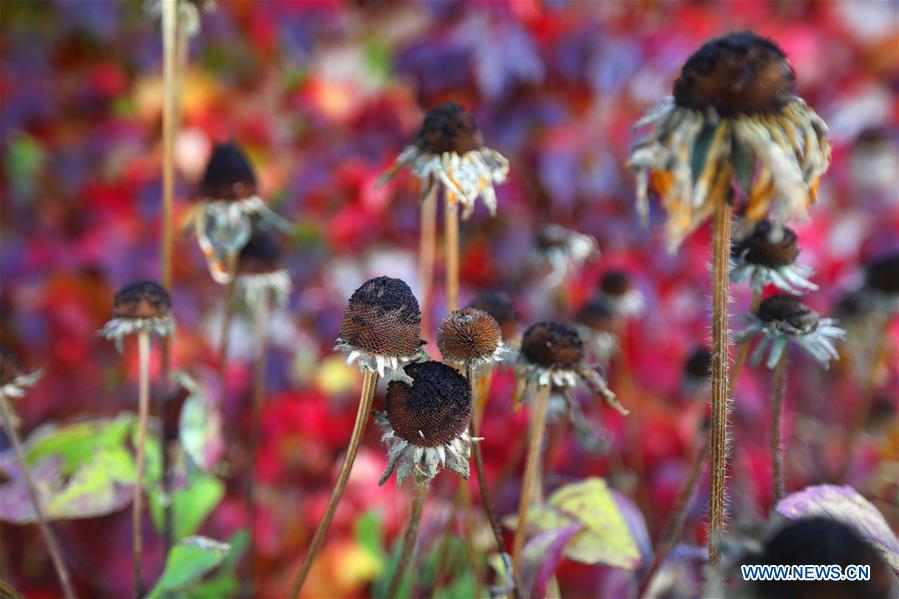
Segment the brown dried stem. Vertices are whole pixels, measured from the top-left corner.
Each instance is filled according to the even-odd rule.
[[[458,308],[459,284],[459,225],[458,208],[456,202],[445,199],[445,230],[446,252],[446,288],[448,311],[452,312]]]
[[[266,393],[266,365],[268,349],[267,336],[270,312],[269,297],[264,297],[256,308],[256,334],[257,352],[253,382],[253,396],[249,453],[247,493],[248,517],[250,529],[250,541],[247,560],[248,566],[248,581],[251,589],[255,588],[255,566],[257,550],[256,526],[257,504],[255,470],[261,429],[261,415]]]
[[[419,259],[419,276],[420,286],[419,295],[422,319],[422,337],[426,338],[429,331],[429,321],[433,282],[433,273],[435,260],[437,227],[437,196],[438,184],[431,183],[423,194],[420,207],[420,236]]]
[[[772,417],[770,445],[772,460],[772,510],[784,495],[783,453],[782,434],[782,425],[783,403],[786,385],[786,377],[788,360],[786,351],[784,351],[776,366],[773,377]]]
[[[416,476],[413,485],[412,493],[411,514],[404,533],[399,557],[388,587],[387,598],[397,597],[398,591],[404,577],[405,572],[408,568],[412,560],[425,500],[431,483],[426,479],[420,479]]]
[[[143,331],[138,334],[139,358],[139,406],[138,434],[136,452],[136,470],[132,513],[134,597],[138,599],[142,596],[142,564],[143,552],[142,521],[143,483],[145,461],[146,439],[149,413],[150,341],[149,333]]]

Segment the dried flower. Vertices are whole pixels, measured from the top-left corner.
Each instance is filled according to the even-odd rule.
[[[217,283],[229,283],[234,275],[228,267],[229,258],[234,257],[249,240],[253,230],[253,220],[257,219],[262,227],[273,226],[289,232],[291,224],[269,209],[265,202],[257,195],[255,174],[245,154],[237,144],[230,142],[214,146],[200,185],[202,200],[191,216],[198,242],[206,258],[211,275]]]
[[[694,392],[708,387],[711,378],[712,370],[712,355],[710,351],[707,347],[702,346],[694,349],[684,362],[683,373],[684,386],[690,391]]]
[[[390,178],[402,165],[407,165],[426,188],[439,183],[443,184],[447,201],[451,203],[458,201],[464,206],[463,218],[469,218],[474,208],[476,199],[480,196],[491,215],[496,213],[496,197],[493,185],[504,182],[509,170],[509,161],[495,150],[484,147],[482,137],[472,115],[453,102],[446,102],[428,112],[413,142],[401,152],[395,163],[382,179]]]
[[[164,336],[173,336],[175,329],[175,322],[171,312],[171,301],[168,291],[157,283],[150,281],[140,281],[125,286],[115,294],[113,304],[113,318],[97,333],[108,339],[115,340],[116,347],[121,353],[123,338],[128,335],[142,332]]]
[[[241,250],[238,259],[238,275],[236,283],[239,292],[249,306],[256,306],[270,298],[276,306],[284,306],[292,289],[292,285],[289,273],[281,265],[281,250],[277,240],[272,233],[258,230]]]
[[[536,262],[549,265],[551,271],[548,284],[553,287],[561,283],[569,273],[580,267],[586,260],[599,254],[598,246],[595,239],[589,235],[579,233],[556,224],[549,224],[542,227],[537,233],[534,241]]]
[[[378,372],[381,377],[394,378],[412,383],[402,368],[407,363],[428,358],[421,348],[424,343],[421,339],[421,315],[418,302],[407,284],[401,280],[382,276],[367,281],[352,294],[343,316],[340,333],[335,349],[346,352],[348,365],[358,360],[360,368]]]
[[[836,321],[830,318],[821,318],[819,314],[793,296],[779,294],[768,297],[761,302],[758,309],[749,319],[749,325],[738,337],[738,341],[745,342],[759,334],[761,339],[750,357],[750,364],[758,364],[765,353],[770,348],[766,365],[769,369],[775,368],[790,341],[796,342],[823,366],[827,368],[831,359],[838,359],[838,354],[832,342],[844,337],[845,331],[835,325]]]
[[[782,50],[774,43],[751,32],[741,32],[710,40],[688,59],[674,87],[674,93],[636,124],[636,128],[652,125],[650,134],[634,146],[629,165],[636,170],[638,211],[646,220],[650,177],[668,212],[667,239],[672,252],[691,231],[707,218],[721,202],[730,202],[734,175],[749,198],[745,216],[751,224],[767,217],[779,223],[805,215],[808,206],[814,199],[819,180],[830,164],[830,145],[825,122],[795,94],[795,76]]]
[[[731,252],[731,280],[736,283],[747,278],[754,291],[761,291],[766,285],[771,284],[788,293],[799,294],[817,290],[818,286],[807,279],[812,273],[810,268],[794,263],[799,254],[796,232],[788,227],[778,225],[769,220],[762,220],[756,224],[751,233],[743,239],[734,243]]]
[[[602,294],[608,301],[614,312],[625,318],[632,318],[641,314],[645,304],[645,299],[642,293],[634,287],[633,282],[629,274],[622,271],[609,271],[602,278],[600,282],[600,290]]]
[[[579,326],[579,333],[601,364],[606,364],[618,352],[619,339],[616,333],[621,324],[621,316],[613,307],[611,302],[605,294],[596,295],[576,313],[575,320]]]
[[[500,327],[503,339],[508,340],[515,339],[518,335],[519,320],[520,316],[511,299],[506,293],[500,292],[487,292],[479,295],[470,303],[468,307],[486,312],[496,320]]]
[[[4,401],[8,398],[20,398],[24,396],[26,389],[34,385],[42,375],[41,371],[36,371],[27,375],[23,373],[23,368],[21,363],[15,355],[9,350],[5,348],[0,348],[0,401]]]
[[[384,414],[378,415],[378,422],[385,432],[381,440],[388,446],[388,465],[378,484],[383,485],[396,469],[398,485],[414,470],[418,477],[432,479],[441,467],[450,469],[466,480],[469,475],[469,460],[472,439],[468,435],[471,412],[471,394],[468,381],[452,367],[433,361],[408,364],[405,368],[408,377],[415,381],[411,385],[398,381],[388,383]]]
[[[465,308],[451,312],[442,323],[437,332],[437,343],[444,359],[474,368],[490,363],[502,361],[508,350],[503,342],[501,328],[495,319],[484,311],[471,308]]]
[[[899,311],[899,250],[878,257],[868,264],[865,270],[865,282],[864,289],[870,297],[871,303],[876,309],[889,313]]]

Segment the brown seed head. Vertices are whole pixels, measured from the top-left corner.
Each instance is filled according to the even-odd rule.
[[[416,135],[414,143],[422,152],[433,154],[441,154],[445,152],[454,152],[460,155],[483,147],[483,138],[472,115],[454,102],[447,102],[432,109],[427,113],[420,129]]]
[[[759,319],[766,323],[775,322],[785,323],[794,329],[805,333],[813,331],[817,327],[819,320],[819,314],[810,308],[794,296],[783,294],[777,294],[764,299],[760,304],[756,314]]]
[[[245,153],[236,143],[230,142],[215,145],[206,167],[200,186],[201,197],[211,199],[237,201],[251,197],[256,194],[256,178],[252,167]]]
[[[240,252],[238,260],[238,272],[243,275],[264,274],[276,271],[281,268],[281,250],[276,236],[268,231],[257,230]]]
[[[732,256],[736,257],[745,254],[745,259],[748,263],[773,268],[790,265],[794,263],[799,253],[796,233],[788,227],[773,225],[770,221],[765,220],[758,222],[750,234],[744,239],[733,244],[732,249]]]
[[[547,368],[569,368],[578,366],[582,361],[585,355],[585,350],[583,342],[577,332],[572,326],[556,322],[538,322],[527,329],[523,337],[521,345],[521,353],[528,362]]]
[[[706,43],[687,60],[674,87],[674,98],[678,106],[703,111],[712,107],[720,116],[731,117],[739,115],[767,114],[777,111],[794,99],[795,75],[782,49],[773,42],[748,31],[744,31],[713,39]]]
[[[575,317],[575,321],[586,326],[598,331],[612,331],[617,328],[618,318],[617,313],[610,304],[608,299],[602,295],[597,295],[584,305],[578,312]]]
[[[0,348],[0,385],[5,385],[11,383],[14,379],[22,374],[22,364],[15,355],[9,350],[5,348]]]
[[[469,307],[486,312],[498,322],[502,331],[502,335],[504,339],[512,339],[517,337],[518,327],[520,316],[515,307],[511,299],[506,293],[500,292],[489,292],[478,295],[469,305]]]
[[[612,297],[624,295],[633,288],[633,283],[631,277],[626,273],[622,271],[608,271],[602,278],[600,282],[600,290],[605,294]]]
[[[113,317],[121,319],[164,318],[171,315],[171,300],[168,291],[160,285],[151,281],[140,281],[128,285],[122,288],[115,294],[113,304]]]
[[[711,377],[712,365],[712,356],[710,351],[705,347],[698,347],[690,354],[684,364],[684,373],[687,378],[695,380],[706,380]]]
[[[438,362],[409,363],[404,371],[415,380],[412,386],[394,380],[388,384],[385,405],[387,417],[397,436],[414,445],[425,447],[433,447],[450,443],[468,430],[471,414],[471,395],[468,381],[454,368]]]
[[[899,250],[891,253],[881,256],[870,263],[866,268],[866,286],[879,292],[891,295],[895,295],[899,294]]]
[[[388,356],[411,356],[421,347],[421,315],[418,302],[407,284],[401,280],[388,277],[377,277],[366,282],[354,292],[350,298],[342,320],[340,336],[343,341],[368,352]]]
[[[437,343],[444,359],[462,363],[488,358],[492,356],[502,342],[502,333],[499,325],[495,319],[486,312],[471,308],[464,308],[453,312],[443,321],[437,332]]]

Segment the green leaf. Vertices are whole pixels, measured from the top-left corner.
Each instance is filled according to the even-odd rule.
[[[240,582],[236,575],[237,566],[242,556],[245,552],[249,544],[249,532],[242,530],[234,535],[227,541],[231,548],[228,555],[216,571],[215,575],[207,580],[193,585],[190,589],[183,592],[182,596],[186,599],[209,599],[215,597],[231,597],[236,595],[239,590]]]
[[[382,515],[380,511],[376,510],[369,510],[358,517],[354,525],[356,542],[365,549],[378,556],[384,556],[385,552],[383,543],[382,524]]]
[[[230,550],[230,546],[226,543],[219,542],[205,537],[193,536],[182,540],[171,550],[168,556],[163,574],[147,597],[147,599],[180,596],[185,589],[223,562]]]
[[[33,138],[25,134],[17,134],[9,142],[6,155],[6,168],[9,175],[11,184],[17,194],[31,195],[36,189],[37,176],[45,161],[45,153],[41,145]]]
[[[117,447],[122,447],[131,426],[135,419],[132,413],[124,413],[114,419],[101,419],[84,422],[49,431],[43,430],[28,440],[27,462],[32,466],[47,456],[59,456],[63,461],[63,470],[70,473],[81,464],[92,459],[98,449]]]
[[[219,503],[224,494],[224,484],[218,479],[210,475],[199,475],[191,477],[186,488],[176,490],[172,495],[171,499],[173,508],[173,532],[175,541],[193,534],[199,529],[203,522]],[[154,524],[158,531],[162,529],[163,510],[165,498],[159,486],[154,486],[149,493],[149,505]]]

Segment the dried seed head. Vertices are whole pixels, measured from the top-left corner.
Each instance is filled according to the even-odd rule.
[[[405,373],[415,380],[412,386],[394,380],[388,384],[385,405],[387,417],[396,435],[414,445],[425,447],[433,447],[449,444],[468,430],[471,413],[471,395],[468,381],[454,368],[438,362],[430,361],[410,364],[405,367]]]
[[[160,285],[151,281],[140,281],[125,286],[115,294],[113,304],[113,318],[120,319],[132,319],[165,318],[171,316],[171,300],[168,291]]]
[[[712,107],[720,116],[731,117],[739,115],[767,114],[778,111],[793,99],[795,88],[795,75],[782,49],[773,42],[748,31],[744,31],[713,39],[706,43],[687,60],[674,87],[674,98],[678,106],[703,111]]]
[[[243,275],[252,274],[265,274],[279,270],[281,266],[281,250],[276,236],[268,231],[257,230],[241,250],[238,260],[238,272]]]
[[[797,298],[793,296],[782,294],[777,294],[764,299],[759,305],[756,315],[761,321],[768,323],[776,322],[784,323],[793,329],[805,333],[813,331],[817,327],[820,318],[818,313],[811,309]]]
[[[570,238],[570,231],[559,225],[555,224],[549,224],[540,228],[536,233],[534,238],[534,242],[537,249],[543,251],[559,247],[566,246]]]
[[[449,360],[461,363],[488,359],[494,354],[502,342],[502,333],[499,325],[495,319],[486,312],[471,308],[464,308],[450,313],[440,326],[437,332],[437,344],[445,360]]]
[[[577,332],[572,326],[556,322],[539,322],[528,328],[523,337],[521,345],[521,353],[528,362],[547,368],[570,368],[578,366],[582,361],[585,355],[585,350],[583,342]]]
[[[608,271],[602,278],[599,286],[601,291],[608,296],[623,296],[633,288],[633,283],[631,277],[626,273],[622,271]]]
[[[865,316],[869,314],[871,309],[871,303],[869,295],[862,289],[857,289],[846,292],[839,297],[832,310],[832,312],[839,321],[851,321]]]
[[[866,268],[866,286],[871,289],[889,295],[895,295],[899,294],[899,250],[891,253],[881,256],[870,263]]]
[[[593,298],[579,310],[575,317],[575,321],[597,331],[614,331],[617,327],[618,315],[606,297],[602,295],[598,295]]]
[[[421,315],[418,302],[407,284],[401,280],[388,277],[377,277],[366,282],[353,293],[344,314],[340,331],[340,338],[346,343],[371,353],[386,356],[411,356],[421,347]]]
[[[442,154],[446,152],[453,152],[460,155],[483,147],[483,138],[472,115],[454,102],[447,102],[432,109],[427,113],[420,129],[416,135],[414,143],[422,152],[432,154]]]
[[[500,292],[487,292],[476,297],[469,305],[470,308],[484,311],[494,318],[500,325],[502,333],[503,339],[511,339],[517,337],[517,330],[520,317],[511,299],[506,293]]]
[[[22,364],[15,355],[9,350],[5,348],[0,348],[0,386],[11,383],[14,379],[22,374]]]
[[[735,243],[732,247],[732,257],[741,257],[748,263],[771,268],[786,266],[793,264],[798,256],[799,250],[796,233],[788,227],[775,225],[771,221],[763,220],[756,224],[752,232],[744,239]]]
[[[690,354],[684,364],[684,374],[688,379],[697,380],[707,380],[711,377],[712,365],[712,353],[705,347],[698,347]]]
[[[215,145],[206,167],[200,187],[201,197],[216,200],[238,201],[254,196],[256,192],[256,178],[252,167],[246,155],[238,145],[232,142]]]

